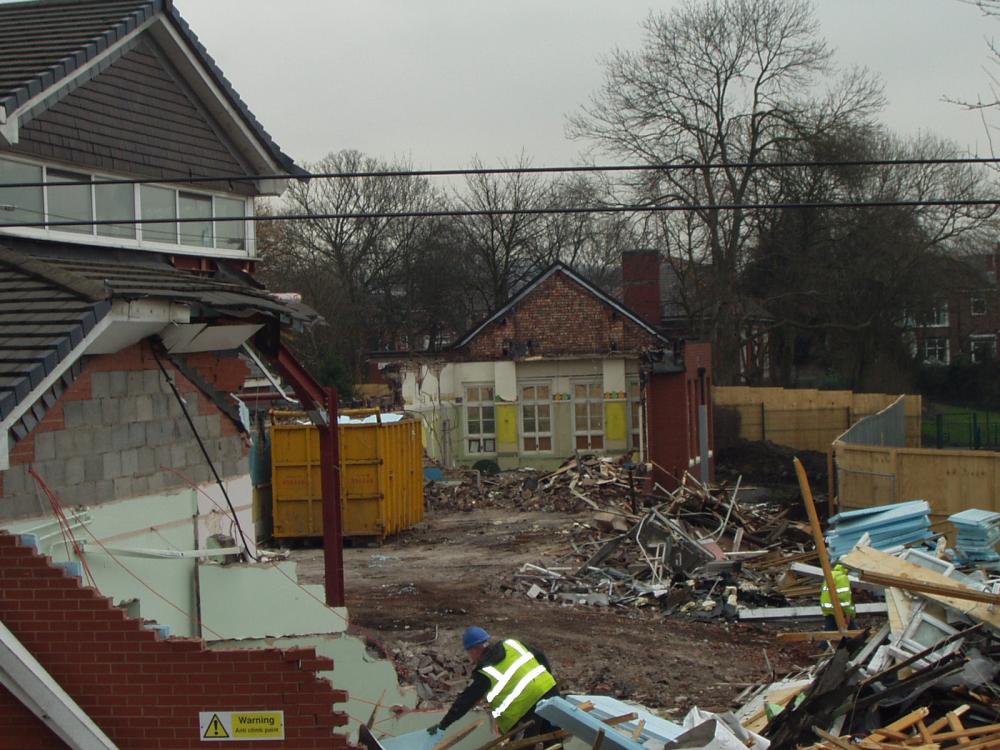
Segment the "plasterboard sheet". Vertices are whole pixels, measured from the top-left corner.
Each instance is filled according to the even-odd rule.
[[[296,563],[282,562],[267,565],[249,564],[222,565],[202,562],[198,569],[203,637],[214,640],[231,640],[343,632],[347,625],[347,609],[326,607],[323,586],[297,584]]]

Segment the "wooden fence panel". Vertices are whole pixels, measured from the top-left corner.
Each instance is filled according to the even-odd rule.
[[[884,394],[857,394],[850,391],[827,391],[812,389],[792,389],[739,386],[713,388],[713,403],[716,408],[725,408],[738,414],[740,427],[738,437],[744,440],[757,441],[766,440],[798,450],[827,451],[835,439],[861,418],[876,413],[894,402],[899,396]],[[921,397],[908,395],[904,398],[907,417],[907,445],[919,448],[921,436]]]
[[[930,504],[934,520],[939,521],[954,513],[971,508],[1000,512],[1000,452],[915,449],[893,449],[874,446],[847,445],[837,442],[834,446],[837,471],[839,504],[842,509],[862,508],[915,499],[925,500]]]

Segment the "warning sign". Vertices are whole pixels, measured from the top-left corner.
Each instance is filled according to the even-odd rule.
[[[200,738],[204,741],[284,740],[284,728],[283,711],[246,711],[240,712],[212,711],[199,713]]]

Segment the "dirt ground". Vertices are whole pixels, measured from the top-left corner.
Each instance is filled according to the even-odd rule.
[[[349,547],[344,550],[346,595],[353,631],[367,636],[396,661],[403,682],[415,683],[421,679],[413,665],[428,664],[430,655],[450,673],[433,693],[423,685],[422,698],[446,704],[465,685],[468,672],[460,646],[461,631],[468,625],[481,625],[496,637],[515,636],[546,652],[563,692],[601,693],[637,702],[679,716],[694,704],[713,711],[730,709],[745,688],[811,665],[816,657],[815,646],[783,644],[775,640],[775,626],[699,622],[680,615],[666,618],[656,607],[628,608],[573,606],[534,600],[503,586],[524,563],[550,564],[567,549],[561,540],[573,523],[586,523],[592,514],[571,515],[539,511],[521,512],[504,508],[484,508],[471,511],[431,510],[420,525],[378,546]],[[323,582],[322,549],[294,550],[302,583]]]

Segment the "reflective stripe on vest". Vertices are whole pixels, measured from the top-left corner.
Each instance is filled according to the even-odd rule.
[[[505,652],[503,658],[497,665],[480,667],[479,671],[490,680],[491,686],[486,697],[493,716],[501,733],[508,731],[527,713],[542,696],[556,685],[554,678],[529,650],[517,641],[512,639],[501,642]]]
[[[535,657],[518,642],[513,640],[505,640],[503,645],[511,647],[521,655],[502,673],[493,666],[484,667],[483,671],[493,678],[496,682],[487,695],[487,702],[492,703],[496,697],[500,694],[521,667]]]
[[[539,664],[522,678],[499,706],[492,711],[493,719],[498,719],[523,692],[533,680],[546,671],[544,666]]]

